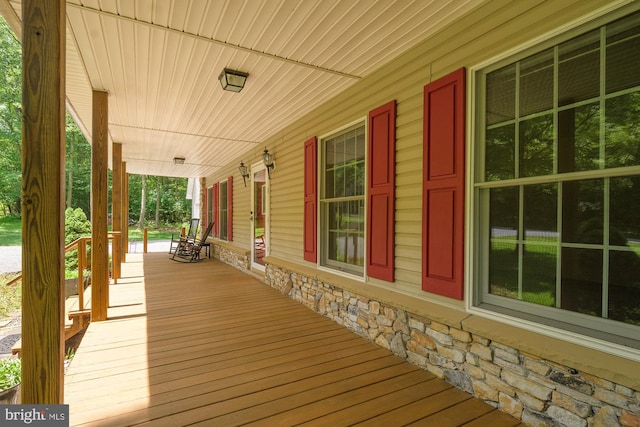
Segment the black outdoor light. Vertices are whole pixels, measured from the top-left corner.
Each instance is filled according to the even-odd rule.
[[[248,74],[243,72],[233,70],[225,68],[222,72],[218,77],[219,80],[223,89],[234,92],[240,92],[243,88],[245,84]]]
[[[174,164],[177,165],[181,165],[185,163],[185,158],[183,157],[174,157],[173,160]]]
[[[269,153],[266,147],[265,148],[262,158],[263,158],[263,162],[267,169],[269,179],[271,179],[270,173],[271,169],[275,168],[274,160],[273,159],[273,155]]]
[[[239,167],[239,171],[243,179],[245,188],[247,186],[246,181],[246,180],[249,176],[249,172],[248,170],[249,168],[245,165],[244,164],[242,160]]]

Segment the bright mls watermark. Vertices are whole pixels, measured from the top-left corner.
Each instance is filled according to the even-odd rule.
[[[22,405],[0,405],[0,426],[28,426],[51,427],[69,427],[69,405],[30,405],[24,404]]]

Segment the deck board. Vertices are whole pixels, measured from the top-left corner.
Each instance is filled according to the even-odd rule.
[[[196,264],[173,263],[165,253],[129,254],[118,283],[110,287],[109,320],[90,324],[65,378],[65,400],[70,406],[71,425],[101,426],[140,425],[164,426],[199,425],[355,425],[401,425],[428,421],[430,425],[517,426],[519,422],[424,371],[288,298],[252,277],[211,258]]]

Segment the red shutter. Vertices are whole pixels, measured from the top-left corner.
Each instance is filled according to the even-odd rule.
[[[219,183],[215,183],[213,186],[213,195],[212,216],[213,216],[212,220],[214,223],[212,231],[214,237],[219,237],[219,231],[218,233],[219,227]]]
[[[422,221],[423,233],[422,255],[423,259],[422,286],[423,290],[452,298],[463,299],[464,235],[464,148],[465,110],[465,69],[463,68],[424,87],[423,200],[423,217]]]
[[[305,260],[315,263],[317,262],[317,166],[317,138],[313,137],[304,143],[304,233],[303,237],[304,255]]]
[[[229,176],[227,182],[227,206],[228,218],[227,222],[228,222],[227,238],[229,242],[233,240],[233,176]]]
[[[395,192],[395,135],[396,101],[394,100],[370,112],[368,119],[369,132],[368,145],[368,184],[367,239],[367,272],[368,276],[392,282],[394,281],[394,238]]]

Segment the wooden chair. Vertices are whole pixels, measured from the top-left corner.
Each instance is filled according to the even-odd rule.
[[[183,262],[197,262],[201,260],[200,253],[208,238],[211,233],[214,224],[212,221],[208,226],[200,239],[196,239],[192,242],[186,242],[179,245],[173,253],[172,260]]]
[[[181,233],[174,238],[173,233],[171,240],[169,254],[172,254],[180,245],[190,241],[191,242],[195,241],[197,231],[200,219],[196,218],[191,218],[188,231],[185,236]]]

